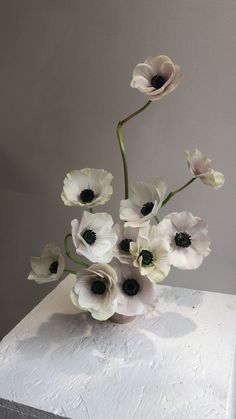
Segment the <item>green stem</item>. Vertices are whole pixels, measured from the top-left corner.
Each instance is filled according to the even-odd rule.
[[[123,164],[124,173],[125,189],[125,199],[128,199],[129,193],[128,171],[128,167],[124,142],[122,132],[122,126],[131,119],[146,109],[151,103],[150,99],[145,105],[130,115],[126,118],[122,120],[118,123],[116,131],[122,158]]]
[[[75,263],[84,267],[88,267],[89,265],[86,263],[81,261],[76,258],[72,257],[68,248],[68,239],[72,237],[72,234],[67,234],[64,239],[64,244],[66,256]]]
[[[117,138],[118,138],[121,155],[122,157],[124,174],[125,190],[125,199],[128,199],[129,193],[128,174],[128,167],[125,149],[124,142],[121,129],[122,127],[122,126],[119,121],[117,128]]]
[[[153,217],[155,218],[157,224],[159,224],[160,221],[159,220],[157,216]]]
[[[73,270],[69,269],[64,269],[64,272],[74,274],[78,273],[77,272]]]
[[[93,210],[93,208],[89,208],[89,212],[91,213],[95,212]]]
[[[174,191],[169,193],[169,194],[165,199],[162,204],[162,207],[167,204],[168,201],[175,195],[179,192],[183,190],[188,186],[196,179],[197,179],[197,177],[193,177],[193,178],[188,181],[188,182],[178,189]]]
[[[150,99],[144,106],[140,108],[136,111],[124,119],[120,121],[121,126],[122,125],[124,124],[137,115],[146,109],[151,103]]]

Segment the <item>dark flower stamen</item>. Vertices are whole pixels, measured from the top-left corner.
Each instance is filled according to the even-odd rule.
[[[86,229],[82,235],[83,239],[90,245],[94,244],[94,243],[96,240],[96,234],[93,230],[89,229],[87,231]]]
[[[148,250],[142,250],[139,255],[139,257],[142,257],[142,265],[149,265],[151,264],[153,260],[153,256],[151,252]]]
[[[90,189],[84,189],[80,194],[80,198],[82,202],[87,203],[88,203],[92,202],[95,196],[94,191]]]
[[[104,294],[106,290],[106,286],[104,282],[100,280],[96,280],[92,283],[91,287],[91,291],[95,294],[99,295],[103,295]]]
[[[160,75],[156,75],[152,77],[151,81],[151,85],[156,89],[160,89],[165,83],[165,79]]]
[[[130,242],[132,242],[132,240],[130,239],[123,239],[119,244],[120,249],[125,252],[129,253],[130,249]]]
[[[130,278],[125,280],[122,286],[122,289],[124,293],[130,296],[134,296],[138,294],[140,287],[140,286],[137,280]]]
[[[55,262],[52,262],[49,268],[50,273],[52,274],[56,274],[58,269],[59,264],[58,261],[53,261]]]
[[[154,206],[154,203],[152,202],[148,202],[144,204],[141,210],[142,215],[146,216],[147,214],[148,216],[149,212],[150,214]]]
[[[176,233],[175,238],[175,242],[177,246],[185,248],[189,247],[191,244],[191,237],[188,233],[184,232],[178,232],[180,233]]]

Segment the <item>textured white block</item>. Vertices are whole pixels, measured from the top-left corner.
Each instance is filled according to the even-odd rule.
[[[194,419],[225,419],[227,400],[232,370],[236,337],[236,296],[163,286],[159,286],[159,303],[155,312],[124,325],[96,321],[84,314],[76,315],[76,309],[70,302],[68,294],[74,280],[73,276],[69,276],[51,293],[10,332],[0,344],[0,397],[74,419]]]

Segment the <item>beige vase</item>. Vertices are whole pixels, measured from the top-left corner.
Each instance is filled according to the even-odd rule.
[[[127,316],[120,314],[116,313],[115,312],[113,316],[109,318],[110,321],[115,323],[124,324],[132,321],[137,317],[135,316]]]

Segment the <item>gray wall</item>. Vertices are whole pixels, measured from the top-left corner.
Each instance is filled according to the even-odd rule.
[[[2,335],[10,328],[52,289],[52,285],[38,286],[25,280],[29,270],[29,255],[38,255],[45,242],[52,241],[62,246],[64,234],[69,231],[71,218],[81,214],[77,209],[64,207],[60,199],[63,178],[70,169],[86,167],[106,168],[114,174],[114,197],[106,207],[117,220],[119,200],[123,197],[122,168],[115,135],[115,127],[118,119],[126,116],[145,103],[146,98],[129,87],[133,66],[152,53],[165,53],[183,68],[184,78],[179,88],[164,100],[154,104],[138,118],[131,121],[125,129],[131,180],[148,180],[157,174],[165,176],[171,191],[190,178],[183,156],[183,149],[198,147],[215,161],[215,168],[225,173],[226,183],[224,188],[216,192],[198,182],[170,202],[168,211],[188,209],[208,221],[212,242],[212,254],[197,271],[180,271],[173,269],[166,284],[232,293],[236,293],[235,266],[235,191],[236,117],[235,112],[236,70],[236,0],[73,0],[1,0],[0,27],[0,96],[1,118],[0,128],[1,148],[0,175],[1,187],[1,317],[0,326]]]

